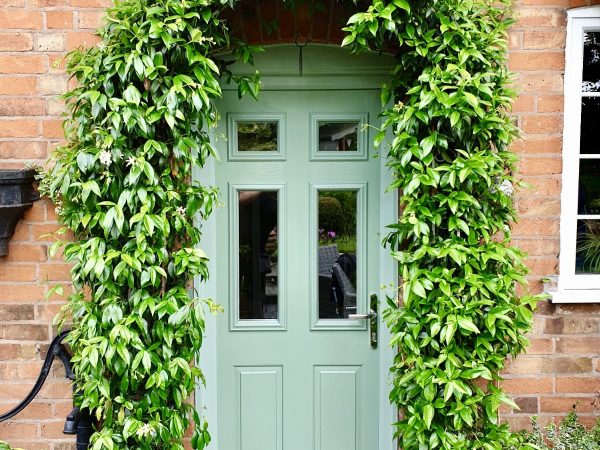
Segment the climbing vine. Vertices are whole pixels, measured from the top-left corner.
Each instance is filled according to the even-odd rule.
[[[125,0],[109,10],[100,46],[70,54],[67,70],[78,83],[66,96],[70,118],[64,123],[68,142],[54,153],[41,186],[56,204],[61,222],[74,233],[74,242],[57,242],[52,251],[64,244],[64,258],[72,263],[73,291],[67,307],[75,326],[68,339],[73,349],[79,402],[97,420],[98,430],[92,437],[92,449],[183,449],[182,438],[191,421],[196,423],[191,446],[203,449],[210,439],[206,424],[186,400],[203,374],[194,362],[201,346],[205,311],[219,308],[190,287],[192,278],[207,279],[207,257],[198,246],[201,235],[198,219],[207,218],[218,200],[216,190],[192,179],[192,169],[215,155],[207,132],[220,120],[212,101],[220,96],[220,82],[231,75],[215,54],[231,51],[232,59],[252,63],[252,48],[231,38],[220,12],[224,4],[207,0]],[[505,358],[524,350],[536,296],[517,296],[515,283],[524,283],[523,253],[510,246],[510,224],[516,216],[512,201],[516,157],[507,149],[516,132],[508,113],[513,94],[506,66],[506,35],[509,0],[390,0],[374,0],[366,10],[350,18],[344,43],[354,50],[396,48],[399,56],[390,84],[383,87],[384,126],[375,143],[382,144],[389,131],[393,136],[387,160],[396,178],[391,187],[401,191],[402,213],[384,242],[401,265],[403,307],[391,299],[385,317],[398,351],[392,370],[394,380],[390,397],[403,414],[396,427],[403,449],[499,449],[517,445],[517,439],[498,420],[498,406],[512,403],[498,385]],[[241,94],[258,95],[258,76],[234,78]]]
[[[400,407],[401,418],[396,426],[402,449],[502,449],[520,445],[516,436],[497,420],[500,405],[516,406],[498,385],[507,356],[520,354],[528,344],[524,334],[531,329],[532,311],[539,296],[517,295],[516,284],[525,284],[524,253],[510,246],[511,224],[517,218],[512,199],[515,182],[513,176],[517,159],[507,148],[517,133],[509,115],[512,98],[511,77],[506,66],[510,0],[393,0],[389,3],[375,0],[366,12],[356,14],[350,19],[344,43],[357,50],[395,45],[399,49],[391,83],[382,90],[383,105],[394,104],[384,112],[384,129],[376,141],[383,142],[387,131],[394,135],[387,161],[396,178],[391,187],[400,191],[401,215],[384,241],[400,265],[402,306],[391,299],[384,317],[392,333],[391,344],[399,349],[392,368],[393,384],[389,398]]]
[[[64,246],[64,259],[73,263],[72,274],[74,289],[67,306],[75,325],[68,338],[72,348],[78,395],[76,401],[91,412],[99,428],[92,438],[92,449],[183,449],[182,440],[192,417],[195,423],[192,447],[203,449],[210,439],[207,427],[188,399],[203,374],[195,363],[203,338],[205,310],[217,310],[217,306],[199,292],[191,292],[191,280],[208,278],[206,254],[198,247],[201,235],[198,220],[208,217],[217,201],[215,189],[191,178],[194,166],[202,166],[211,155],[216,157],[207,133],[220,118],[211,101],[220,96],[219,78],[227,71],[210,57],[215,51],[232,51],[233,58],[251,62],[251,48],[232,41],[219,14],[220,4],[201,0],[126,0],[109,9],[100,46],[75,52],[68,57],[68,73],[76,79],[78,86],[65,95],[70,117],[64,124],[68,143],[55,151],[41,187],[56,204],[61,222],[74,233],[75,240]],[[257,78],[236,78],[241,93],[257,94]],[[62,244],[59,240],[50,251],[54,252]]]

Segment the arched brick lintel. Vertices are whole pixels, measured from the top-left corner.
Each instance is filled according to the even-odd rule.
[[[242,0],[237,2],[233,10],[228,10],[224,15],[230,23],[232,34],[246,42],[257,45],[291,44],[297,41],[302,44],[306,42],[321,44],[335,44],[340,45],[345,35],[342,29],[346,24],[349,17],[361,8],[351,2],[343,3],[338,0],[327,0],[312,2],[294,2],[290,1],[285,3],[281,0]]]

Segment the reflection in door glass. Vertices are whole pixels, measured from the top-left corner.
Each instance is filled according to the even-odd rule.
[[[348,122],[322,121],[318,121],[319,139],[319,151],[350,151],[354,152],[358,151],[358,129],[360,124],[358,121]]]
[[[278,238],[277,234],[278,196],[276,191],[238,191],[239,207],[239,319],[278,319]]]
[[[240,152],[278,152],[278,121],[268,122],[256,122],[236,122],[237,126],[237,150]]]
[[[357,286],[356,282],[357,262],[357,190],[338,190],[332,191],[318,190],[318,252],[317,250],[319,318],[347,318],[349,314],[356,313]]]

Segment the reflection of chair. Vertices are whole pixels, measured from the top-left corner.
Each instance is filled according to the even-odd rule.
[[[318,284],[319,306],[319,318],[338,318],[341,305],[338,308],[337,298],[334,287],[332,285],[332,267],[338,258],[339,254],[336,245],[328,245],[326,246],[318,247]]]
[[[352,282],[342,268],[338,263],[334,263],[332,267],[333,268],[333,272],[337,280],[342,291],[343,299],[343,317],[347,317],[349,313],[355,313],[357,308],[356,307],[356,289]]]
[[[333,244],[335,245],[330,245],[318,247],[318,273],[319,277],[325,277],[331,279],[332,275],[332,267],[334,263],[335,263],[339,256],[337,245]]]

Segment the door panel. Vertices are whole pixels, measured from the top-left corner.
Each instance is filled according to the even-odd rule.
[[[369,294],[379,290],[379,160],[373,158],[372,137],[365,124],[377,125],[379,91],[341,91],[262,91],[259,103],[247,98],[239,100],[235,92],[225,92],[220,108],[223,126],[215,134],[228,137],[217,142],[221,155],[229,155],[216,170],[216,181],[226,206],[216,212],[219,250],[216,259],[217,299],[227,311],[217,318],[218,432],[219,450],[283,449],[288,450],[373,450],[378,448],[379,380],[379,351],[371,348],[366,320],[351,320],[348,314],[366,313]],[[337,216],[327,223],[324,217],[335,208]]]
[[[277,367],[235,367],[235,402],[234,411],[239,412],[236,416],[236,439],[241,450],[282,450],[282,367]]]
[[[360,366],[315,366],[315,379],[314,383],[315,393],[315,422],[314,426],[315,432],[315,450],[333,449],[356,450],[361,448],[360,434],[362,427],[360,422],[362,418],[359,402],[360,386],[359,387]]]

